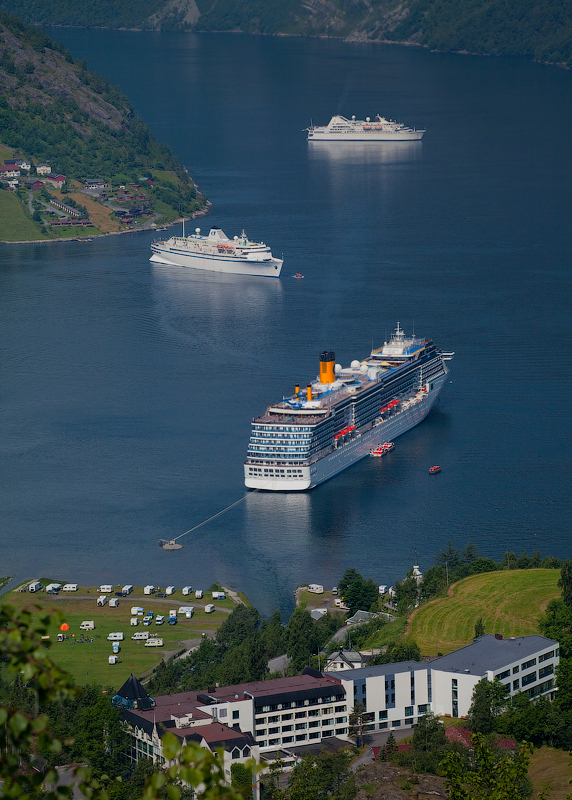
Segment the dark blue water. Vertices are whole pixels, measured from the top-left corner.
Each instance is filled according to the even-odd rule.
[[[1,533],[0,572],[21,578],[49,575],[79,582],[184,583],[206,587],[215,579],[242,588],[262,611],[291,607],[293,588],[306,580],[334,584],[348,565],[385,584],[402,577],[417,553],[423,570],[449,539],[460,548],[471,538],[486,555],[499,558],[506,549],[568,556],[571,551],[571,348],[572,74],[522,61],[432,54],[420,49],[284,38],[59,30],[51,32],[91,67],[122,86],[157,135],[171,144],[214,205],[211,216],[199,223],[266,240],[286,261],[280,281],[215,275],[149,264],[150,234],[137,234],[78,243],[2,247],[0,275],[2,370],[0,378]],[[185,549],[173,554],[159,550],[156,539],[178,535],[243,496],[243,464],[252,416],[317,373],[319,351],[332,348],[343,365],[382,342],[398,322],[457,354],[439,405],[426,422],[398,440],[395,451],[384,459],[367,459],[308,494],[251,494],[242,505],[182,540]],[[302,129],[313,120],[324,125],[335,111],[360,117],[380,113],[428,130],[421,144],[350,146],[307,143]],[[429,477],[427,468],[438,462],[442,474]]]

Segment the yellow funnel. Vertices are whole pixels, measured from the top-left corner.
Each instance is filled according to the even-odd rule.
[[[334,368],[335,364],[335,353],[330,351],[325,351],[320,354],[320,382],[324,384],[333,383],[335,380]]]

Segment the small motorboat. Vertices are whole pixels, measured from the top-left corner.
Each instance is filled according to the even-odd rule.
[[[432,474],[436,474],[440,472],[441,470],[441,466],[436,465],[429,468],[429,473]]]
[[[383,446],[385,452],[388,452],[394,449],[395,448],[395,444],[392,442],[385,442]]]
[[[298,271],[293,277],[297,279],[301,279],[305,277],[300,273]]]
[[[386,452],[382,445],[379,445],[375,448],[370,449],[370,455],[376,457],[382,457]]]

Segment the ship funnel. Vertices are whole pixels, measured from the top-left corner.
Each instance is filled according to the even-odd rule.
[[[297,396],[299,394],[300,390],[300,386],[301,385],[297,384],[295,386],[295,395]]]
[[[312,390],[311,385],[308,385],[307,388],[307,400],[310,401],[312,400]]]
[[[324,384],[333,383],[335,380],[334,370],[335,362],[335,353],[330,351],[325,351],[320,354],[320,382]]]

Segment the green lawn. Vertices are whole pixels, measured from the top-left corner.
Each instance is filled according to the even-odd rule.
[[[535,797],[539,796],[540,791],[550,786],[547,796],[550,800],[565,800],[569,797],[571,773],[570,764],[570,756],[567,752],[547,747],[542,747],[533,751],[529,771],[529,776],[532,782]]]
[[[57,663],[71,673],[79,685],[94,683],[119,688],[132,671],[138,677],[156,664],[167,651],[177,651],[186,647],[185,641],[201,638],[202,633],[216,630],[235,606],[231,600],[214,601],[217,610],[211,614],[205,614],[204,605],[211,601],[210,592],[205,592],[203,600],[196,601],[194,596],[183,597],[181,590],[163,600],[145,596],[141,587],[136,587],[129,597],[120,599],[118,608],[97,607],[96,602],[99,593],[96,587],[79,587],[77,593],[61,593],[57,596],[47,595],[43,592],[34,595],[16,590],[4,595],[3,600],[18,608],[41,606],[42,610],[56,611],[63,615],[63,620],[55,619],[49,631],[50,654]],[[177,609],[183,605],[194,605],[195,613],[191,620],[179,617],[178,625],[170,626],[166,621],[163,625],[143,627],[141,616],[138,627],[130,626],[131,606],[139,606],[167,617],[171,609]],[[120,644],[120,663],[109,666],[108,656],[112,654],[112,644],[107,639],[108,633],[122,630],[125,638]],[[164,640],[164,648],[147,648],[143,641],[132,642],[131,635],[136,631],[145,631]],[[57,635],[63,621],[70,626],[66,641],[58,644]],[[83,632],[78,628],[83,620],[95,620],[95,631]],[[52,580],[42,579],[44,586]]]
[[[557,585],[560,575],[560,570],[534,569],[494,572],[469,577],[450,587],[449,596],[428,603],[420,607],[410,618],[406,636],[413,638],[419,646],[423,655],[445,654],[472,642],[475,624],[481,616],[487,633],[501,633],[504,637],[528,635],[538,633],[538,620],[550,599],[560,596],[560,591]]]
[[[8,242],[27,241],[34,241],[47,238],[31,219],[27,217],[18,199],[14,194],[0,189],[0,241]]]

